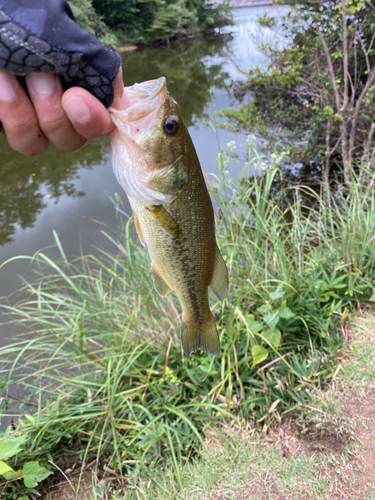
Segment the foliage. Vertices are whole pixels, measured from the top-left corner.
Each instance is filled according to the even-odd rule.
[[[143,44],[168,41],[174,39],[195,36],[202,34],[213,33],[215,29],[231,23],[230,8],[228,3],[214,5],[203,0],[69,0],[72,10],[77,20],[84,28],[92,33],[112,49],[123,43]]]
[[[375,17],[375,7],[370,1],[354,0],[338,3],[332,0],[323,1],[294,0],[286,3],[295,7],[283,19],[282,27],[285,38],[291,42],[285,47],[263,44],[263,48],[269,58],[269,64],[250,71],[245,82],[239,82],[234,85],[234,93],[242,100],[247,93],[251,97],[237,109],[229,109],[224,112],[234,127],[249,129],[270,137],[270,142],[274,143],[276,135],[281,138],[281,147],[291,149],[291,161],[307,163],[318,162],[323,168],[327,182],[331,165],[343,166],[345,181],[349,188],[351,180],[351,168],[368,160],[369,150],[374,146],[375,118],[375,47],[374,43]],[[262,25],[275,26],[276,20],[266,14],[260,21]]]
[[[114,49],[121,43],[114,33],[111,32],[103,21],[98,16],[92,4],[92,0],[69,0],[69,4],[76,20],[83,28],[91,33],[111,49]]]
[[[108,0],[94,0],[93,4],[95,8],[110,28],[115,30],[125,42],[139,43],[162,42],[167,40],[201,34],[213,33],[214,29],[231,23],[229,3],[225,3],[214,5],[203,0],[134,0],[130,1]]]
[[[222,349],[219,358],[200,354],[186,358],[182,354],[179,338],[179,306],[173,295],[161,300],[153,289],[148,255],[134,238],[132,221],[120,220],[122,228],[119,234],[105,234],[114,251],[100,250],[73,263],[68,261],[56,234],[56,244],[61,254],[61,264],[54,263],[44,252],[28,259],[38,268],[39,278],[35,284],[26,283],[18,304],[4,307],[31,337],[23,336],[0,350],[1,370],[8,379],[2,394],[12,409],[8,393],[21,402],[21,416],[14,437],[27,435],[27,447],[18,453],[18,460],[32,462],[50,457],[57,465],[67,456],[84,463],[94,458],[105,475],[170,465],[178,477],[180,464],[199,454],[204,446],[203,433],[213,422],[227,418],[270,421],[279,415],[304,405],[315,391],[331,379],[335,369],[335,358],[342,343],[338,326],[359,302],[374,300],[375,242],[371,235],[375,220],[375,193],[354,182],[351,196],[338,195],[304,210],[298,200],[300,190],[294,189],[294,203],[284,209],[280,199],[270,197],[270,189],[282,158],[274,158],[272,167],[263,177],[235,182],[226,171],[226,159],[219,155],[222,174],[211,186],[219,209],[218,240],[230,272],[230,292],[224,303],[214,302],[212,307],[218,326]],[[262,165],[263,159],[249,155],[249,163]],[[14,395],[14,386],[19,387],[19,395]],[[3,498],[10,498],[5,488]]]
[[[34,488],[42,481],[53,473],[41,465],[37,461],[31,462],[29,461],[22,464],[22,469],[17,461],[13,459],[15,470],[9,465],[9,460],[19,454],[22,450],[27,440],[27,434],[23,433],[16,437],[8,437],[7,434],[0,439],[0,474],[6,481],[6,485],[10,491],[7,497],[17,499],[23,493],[38,493]],[[29,497],[25,494],[21,500],[27,500]],[[22,485],[21,480],[23,480],[24,486]]]

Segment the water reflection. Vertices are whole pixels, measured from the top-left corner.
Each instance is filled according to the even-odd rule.
[[[0,168],[0,245],[11,243],[18,228],[33,228],[39,215],[46,206],[46,200],[51,199],[57,203],[61,196],[75,197],[84,196],[85,192],[77,188],[78,170],[82,168],[89,169],[101,162],[104,153],[107,149],[107,141],[92,141],[75,153],[65,153],[51,146],[46,153],[36,158],[27,158],[11,150],[1,135],[0,140],[1,161]],[[226,45],[230,39],[230,35],[195,40],[189,43],[156,48],[152,47],[123,55],[124,79],[125,85],[130,85],[136,82],[166,76],[169,90],[179,103],[181,111],[187,126],[193,125],[204,116],[204,109],[211,96],[210,91],[212,87],[223,88],[227,74],[222,70],[224,54],[228,51]],[[219,56],[222,62],[211,63],[215,56]]]
[[[213,86],[219,89],[224,88],[226,79],[230,77],[223,69],[224,59],[229,57],[230,51],[227,44],[233,39],[230,34],[219,36],[202,38],[188,43],[175,44],[168,46],[161,46],[157,48],[157,57],[155,57],[155,47],[151,47],[124,54],[122,60],[125,85],[132,85],[135,81],[139,82],[166,76],[168,90],[178,102],[185,123],[188,127],[194,124],[204,116],[204,108],[211,98],[210,90]]]
[[[52,147],[44,154],[34,159],[26,157],[11,150],[2,136],[0,142],[1,157],[0,174],[0,245],[13,242],[13,237],[18,227],[24,229],[33,227],[39,214],[46,206],[46,198],[54,199],[57,204],[60,197],[64,195],[72,197],[84,196],[84,192],[76,188],[75,183],[78,169],[82,167],[89,169],[101,158],[103,148],[100,143],[92,141],[90,148],[86,146],[74,154],[63,152]]]

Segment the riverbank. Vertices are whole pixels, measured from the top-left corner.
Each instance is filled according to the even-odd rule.
[[[102,214],[97,218],[101,244],[75,258],[66,250],[72,242],[81,243],[78,233],[64,239],[58,235],[60,219],[52,220],[54,246],[25,256],[13,256],[0,272],[9,265],[30,270],[22,290],[1,307],[7,322],[17,328],[15,337],[0,348],[2,418],[8,418],[8,432],[0,438],[2,498],[29,500],[36,493],[48,493],[55,484],[83,476],[85,487],[93,478],[92,497],[115,500],[168,497],[211,498],[234,495],[274,497],[279,492],[293,500],[304,494],[328,500],[339,481],[326,472],[332,463],[346,473],[346,465],[359,466],[352,456],[353,427],[340,414],[337,399],[344,398],[346,388],[337,390],[353,349],[348,333],[348,319],[375,302],[375,193],[369,188],[375,184],[372,157],[364,155],[359,177],[353,168],[350,186],[329,190],[326,183],[316,190],[283,182],[281,168],[288,159],[285,149],[275,142],[275,148],[261,156],[258,139],[248,134],[244,149],[230,141],[226,147],[210,147],[201,134],[195,139],[217,165],[208,182],[218,215],[216,223],[218,243],[230,273],[230,292],[223,303],[211,296],[211,307],[217,323],[222,349],[219,358],[199,353],[186,359],[180,347],[180,305],[172,293],[162,300],[154,291],[148,254],[137,239],[128,209],[116,194],[110,210],[119,216],[118,224],[104,225]],[[190,129],[208,109],[212,86],[216,89],[217,102],[226,95],[227,70],[234,57],[223,58],[227,46],[198,45],[197,41],[180,47],[160,47],[160,66],[154,65],[154,52],[138,51],[126,54],[127,78],[146,80],[149,70],[167,75],[172,94],[189,113],[182,113]],[[98,177],[94,157],[89,172],[96,190],[92,205],[99,211],[100,196],[106,197],[104,180],[111,175],[108,168]],[[373,494],[360,473],[349,476],[338,494]],[[373,381],[371,337],[356,368],[366,367],[359,384],[364,386],[367,372]],[[82,199],[75,183],[64,182],[65,191]],[[105,145],[98,156],[104,167],[109,166]],[[238,29],[237,43],[248,31],[244,22]],[[302,435],[315,439],[316,449],[309,448]],[[363,395],[372,414],[372,392]],[[358,404],[354,396],[344,402],[354,410]],[[188,48],[200,52],[193,65]],[[45,172],[33,163],[33,178]],[[362,486],[356,490],[345,489],[354,480]],[[234,176],[234,165],[244,168],[242,175]],[[358,440],[370,439],[370,434],[358,434]],[[77,172],[74,164],[69,172],[71,180]],[[23,191],[17,170],[17,189]],[[73,209],[66,219],[71,226]],[[213,125],[212,136],[220,133]],[[58,163],[51,164],[55,175]],[[357,377],[350,368],[349,377]]]

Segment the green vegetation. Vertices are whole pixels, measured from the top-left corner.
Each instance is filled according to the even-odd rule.
[[[31,492],[35,492],[34,487],[53,473],[41,466],[40,466],[38,462],[25,462],[20,470],[19,462],[17,465],[17,470],[12,469],[5,461],[6,461],[18,454],[24,446],[27,439],[27,434],[23,434],[18,437],[8,438],[4,436],[0,442],[0,475],[9,482],[10,488],[12,490],[12,497],[18,498],[19,494],[19,486],[22,481],[26,491]],[[28,495],[24,495],[20,500],[28,500]],[[17,484],[12,483],[17,480]]]
[[[116,35],[112,32],[98,15],[92,4],[92,0],[69,0],[69,4],[76,20],[82,27],[93,34],[111,49],[114,49],[120,45],[120,41]]]
[[[354,0],[338,3],[332,0],[325,2],[313,2],[301,0],[283,2],[294,8],[283,18],[282,33],[290,43],[286,44],[263,44],[262,48],[269,57],[269,64],[250,71],[245,81],[234,84],[234,93],[241,101],[247,96],[238,109],[227,109],[223,114],[229,118],[232,129],[249,129],[268,138],[272,145],[279,139],[281,150],[290,149],[289,163],[302,162],[306,165],[317,164],[322,168],[324,181],[328,184],[331,166],[342,168],[346,185],[350,187],[352,172],[363,164],[368,164],[375,141],[375,101],[375,46],[374,42],[375,18],[375,7],[370,1]],[[263,26],[275,26],[276,20],[266,14],[260,21]]]
[[[293,419],[268,429],[266,435],[254,426],[239,426],[233,421],[225,425],[209,429],[206,435],[206,446],[201,455],[182,467],[180,473],[184,488],[182,492],[175,476],[166,474],[163,470],[156,475],[151,471],[137,482],[139,498],[155,500],[169,498],[205,500],[212,497],[233,500],[244,498],[250,500],[284,498],[291,500],[331,500],[336,497],[347,500],[375,500],[375,487],[373,479],[371,451],[366,451],[374,427],[361,413],[361,405],[356,397],[370,408],[374,389],[375,365],[373,353],[375,329],[375,319],[373,310],[371,314],[350,316],[350,359],[342,366],[335,380],[335,386],[316,393],[297,421]],[[119,492],[112,500],[121,500],[136,497]],[[348,404],[356,402],[357,414],[348,415]],[[359,433],[363,442],[355,439]]]
[[[124,475],[135,484],[150,470],[172,469],[182,490],[180,466],[203,452],[205,431],[214,423],[231,418],[238,422],[257,421],[267,424],[306,404],[315,392],[330,381],[336,369],[336,359],[343,342],[338,326],[359,302],[374,300],[375,240],[371,235],[375,222],[375,193],[353,180],[351,196],[333,195],[327,202],[317,198],[315,207],[302,209],[300,201],[301,189],[293,189],[295,202],[284,209],[282,191],[279,198],[270,198],[270,189],[282,158],[274,156],[273,163],[263,177],[236,182],[226,173],[227,159],[219,156],[222,174],[211,186],[219,208],[218,241],[230,273],[230,291],[225,303],[213,302],[223,352],[219,358],[199,354],[183,358],[179,340],[179,306],[172,296],[162,300],[153,289],[148,254],[133,237],[133,222],[120,219],[121,229],[117,235],[104,232],[114,251],[102,251],[69,264],[56,234],[56,243],[61,253],[61,263],[52,262],[43,252],[29,259],[38,267],[39,277],[35,284],[26,283],[18,303],[5,308],[26,334],[0,350],[3,379],[3,403],[6,413],[20,413],[16,430],[10,436],[27,436],[26,447],[17,454],[17,462],[39,461],[41,466],[54,470],[48,459],[58,466],[68,458],[83,465],[93,459],[105,476]],[[262,166],[263,160],[252,153],[250,146],[248,163]],[[9,485],[3,484],[3,499],[12,498]],[[16,410],[12,410],[13,399],[20,400]]]
[[[91,32],[112,49],[121,44],[138,44],[161,43],[172,40],[214,33],[215,29],[232,23],[230,13],[230,7],[228,1],[217,5],[201,0],[135,0],[69,0],[72,10],[78,22],[86,29]]]
[[[119,232],[103,229],[107,246],[70,263],[55,233],[60,262],[52,261],[47,253],[16,257],[28,261],[38,276],[21,290],[18,299],[1,308],[22,333],[10,344],[0,349],[1,393],[4,416],[18,415],[0,441],[0,468],[3,478],[0,496],[6,500],[26,499],[49,486],[47,474],[93,464],[102,489],[94,498],[124,500],[123,492],[111,492],[110,479],[127,490],[126,498],[190,498],[194,483],[197,498],[206,498],[215,478],[229,468],[225,481],[234,489],[252,480],[257,489],[269,478],[280,492],[311,492],[311,498],[322,498],[334,483],[331,477],[316,479],[330,458],[299,456],[298,463],[264,447],[263,439],[267,429],[282,425],[282,418],[313,406],[322,414],[335,405],[322,391],[335,383],[339,370],[352,380],[370,383],[356,364],[349,369],[342,368],[346,320],[362,304],[375,302],[375,204],[373,154],[375,126],[372,115],[375,79],[373,38],[375,19],[369,3],[307,4],[301,21],[290,15],[284,26],[292,43],[284,49],[265,47],[272,63],[251,72],[247,81],[236,85],[237,96],[249,92],[252,98],[238,109],[225,111],[233,126],[270,134],[276,148],[262,157],[255,153],[249,137],[246,166],[259,168],[261,176],[233,180],[227,170],[235,154],[233,145],[218,157],[220,173],[209,186],[217,204],[217,240],[230,272],[230,291],[223,304],[211,298],[222,346],[219,358],[200,354],[184,358],[180,343],[180,307],[173,293],[162,300],[154,290],[147,251],[137,241],[132,221],[122,217],[118,202]],[[183,36],[208,28],[199,4],[144,2],[131,6],[111,0],[100,3],[104,19],[98,21],[90,3],[82,4],[95,32],[106,22],[119,38],[140,43]],[[283,182],[282,166],[295,160],[322,165],[324,198],[307,186],[289,187]],[[346,189],[328,190],[331,165],[342,167]],[[263,444],[250,449],[239,437],[249,430]],[[196,109],[203,110],[204,93],[192,94]],[[277,465],[256,480],[256,471],[271,462]],[[218,453],[209,448],[210,436],[220,444]],[[368,361],[368,351],[357,349],[358,359]],[[236,427],[238,437],[217,428]],[[206,81],[217,78],[218,70],[214,66]],[[170,86],[183,87],[184,82],[176,77]],[[7,445],[17,452],[1,455]],[[121,27],[121,18],[135,20]],[[35,474],[33,484],[28,474],[30,466]],[[242,470],[250,460],[254,468]],[[275,22],[263,17],[263,25]],[[275,488],[266,491],[274,499]]]

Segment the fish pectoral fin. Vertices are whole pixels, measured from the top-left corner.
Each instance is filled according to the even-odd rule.
[[[152,265],[153,277],[154,285],[155,289],[160,296],[164,297],[172,291],[169,286],[155,269],[154,265],[153,267]]]
[[[215,261],[214,269],[212,279],[210,285],[211,289],[219,300],[223,301],[227,295],[229,282],[228,279],[228,273],[226,265],[222,256],[216,244]]]
[[[145,246],[145,241],[141,227],[139,221],[137,214],[133,211],[134,221],[135,228],[139,238],[142,245],[143,246]]]
[[[177,195],[181,191],[188,181],[188,167],[183,155],[182,155],[171,165],[169,165],[156,172],[151,180],[147,184],[147,186],[157,192],[167,195]]]
[[[179,234],[180,230],[178,224],[162,205],[158,205],[160,206],[146,207],[148,211],[152,213],[157,219],[161,226],[169,233],[173,235]]]
[[[220,355],[220,343],[214,318],[210,310],[208,319],[202,324],[195,323],[193,324],[189,324],[185,322],[182,323],[181,332],[181,339],[183,350],[187,356],[195,352],[199,349],[209,354],[216,355]]]

